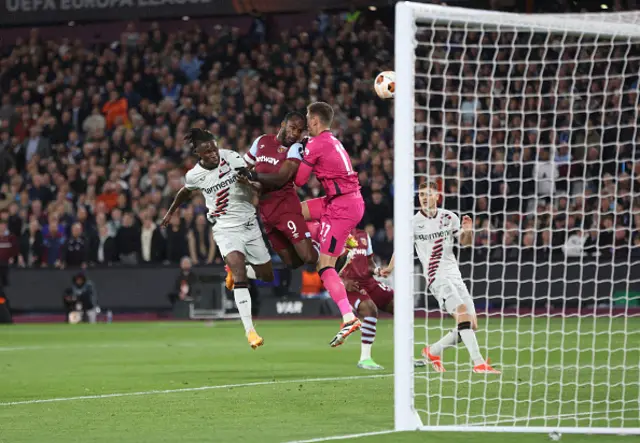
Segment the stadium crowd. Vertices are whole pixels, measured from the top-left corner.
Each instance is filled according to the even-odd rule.
[[[182,137],[191,125],[206,127],[218,137],[219,146],[245,152],[257,135],[276,132],[285,113],[319,99],[331,103],[336,111],[334,130],[352,156],[368,207],[362,223],[372,237],[376,254],[386,263],[393,252],[393,101],[382,101],[373,95],[372,82],[378,71],[392,68],[393,35],[383,22],[355,21],[348,15],[322,15],[306,29],[269,30],[264,22],[243,34],[238,28],[185,26],[184,30],[167,34],[157,22],[143,33],[132,23],[117,43],[89,47],[75,40],[44,41],[34,29],[29,38],[0,49],[0,236],[5,228],[18,239],[16,266],[84,266],[95,264],[177,263],[186,255],[196,264],[222,262],[207,224],[203,197],[197,197],[174,217],[168,230],[157,225],[195,159]],[[557,55],[535,51],[536,59],[519,52],[503,33],[504,49],[495,50],[496,35],[460,32],[456,39],[475,49],[451,51],[447,63],[421,61],[419,68],[432,74],[428,94],[418,95],[418,104],[430,106],[415,112],[419,181],[439,176],[447,209],[474,214],[477,229],[473,257],[516,259],[522,254],[577,254],[640,251],[640,132],[636,131],[638,114],[638,59],[601,69],[623,69],[616,87],[601,74],[575,85],[568,81],[551,84],[557,72],[564,72],[568,65],[544,63]],[[589,87],[600,107],[624,112],[581,112],[582,120],[569,118],[573,104],[561,94]],[[442,43],[421,47],[424,56],[443,59],[444,35],[422,35],[422,40]],[[318,196],[322,187],[315,179],[299,191],[301,198]],[[491,72],[493,60],[523,60],[511,70],[509,63],[499,64],[496,73]],[[492,52],[474,46],[482,37]],[[560,90],[556,102],[548,91]],[[416,86],[426,91],[427,85],[419,79]],[[538,101],[538,87],[547,94]]]

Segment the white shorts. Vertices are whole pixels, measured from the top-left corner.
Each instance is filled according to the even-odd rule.
[[[464,304],[466,305],[468,314],[475,316],[476,314],[473,300],[464,282],[461,278],[454,277],[449,279],[441,278],[434,280],[429,287],[429,290],[439,303],[440,309],[451,315],[455,314],[457,306]]]
[[[214,226],[213,231],[214,238],[220,250],[221,256],[225,257],[230,253],[236,251],[245,255],[247,263],[258,265],[264,264],[270,261],[271,257],[263,239],[261,230],[257,221],[254,216],[253,220],[242,225],[229,228],[225,228],[218,225]]]

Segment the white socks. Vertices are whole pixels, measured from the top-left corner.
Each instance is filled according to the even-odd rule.
[[[449,348],[457,346],[459,336],[468,351],[474,366],[485,363],[485,361],[480,352],[479,347],[475,333],[472,329],[462,329],[464,330],[453,329],[451,331],[430,347],[429,352],[435,356],[441,356],[443,351]]]
[[[462,340],[469,353],[475,367],[476,366],[482,364],[485,362],[480,352],[475,333],[472,329],[464,329],[459,331],[460,337]]]
[[[458,341],[458,329],[454,329],[444,336],[437,342],[431,346],[429,350],[432,355],[436,356],[440,356],[445,349],[456,346]]]
[[[241,318],[242,322],[246,332],[254,329],[252,318],[252,304],[249,291],[247,287],[238,288],[237,285],[234,289],[234,296],[235,302]]]

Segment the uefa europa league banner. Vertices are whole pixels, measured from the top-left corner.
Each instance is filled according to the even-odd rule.
[[[70,21],[129,20],[179,17],[186,16],[194,17],[201,16],[246,14],[253,11],[264,12],[287,12],[315,10],[319,7],[330,8],[341,8],[353,5],[357,7],[380,6],[396,3],[390,0],[326,0],[318,2],[318,0],[0,0],[0,26],[11,26],[52,23],[61,23]]]

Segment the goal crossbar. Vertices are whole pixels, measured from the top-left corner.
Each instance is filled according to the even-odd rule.
[[[570,34],[584,34],[614,37],[640,37],[640,25],[626,22],[621,16],[608,20],[600,18],[601,14],[589,14],[583,18],[576,14],[563,15],[553,14],[523,14],[482,10],[475,10],[458,7],[444,6],[439,5],[406,2],[397,4],[397,8],[405,7],[410,10],[414,21],[432,20],[446,22],[472,23],[487,26],[526,29],[543,32],[562,32]],[[632,13],[631,17],[637,18],[636,14]]]

